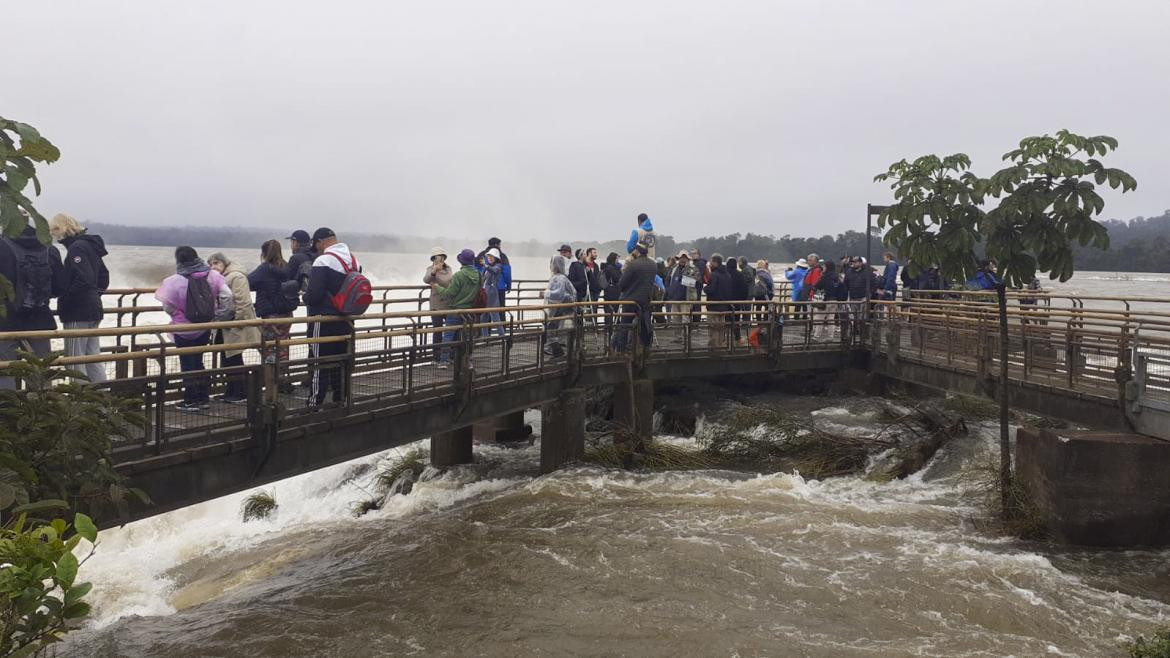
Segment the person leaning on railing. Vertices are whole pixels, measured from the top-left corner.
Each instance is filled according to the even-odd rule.
[[[339,242],[335,234],[331,229],[323,227],[317,229],[312,236],[313,244],[320,254],[313,263],[304,300],[310,316],[337,316],[341,314],[332,300],[341,289],[350,271],[361,271],[361,266],[346,244]],[[331,391],[333,404],[341,404],[343,391],[342,382],[343,366],[338,362],[315,366],[307,405],[311,408],[318,409],[322,407],[327,393]],[[312,338],[347,336],[352,332],[352,321],[339,319],[338,320],[312,323],[310,333]],[[347,354],[346,342],[311,343],[310,354],[313,359],[341,356]]]
[[[0,237],[0,274],[14,287],[15,297],[4,302],[6,312],[0,322],[0,331],[55,330],[57,326],[49,302],[61,292],[63,270],[59,250],[41,244],[32,226],[27,226],[17,238]],[[50,352],[50,340],[42,339],[0,340],[0,360],[7,361],[16,360],[21,350],[45,356]],[[13,389],[17,385],[12,377],[0,377],[0,388]]]
[[[546,290],[541,293],[547,304],[561,304],[574,303],[576,299],[576,289],[566,275],[568,267],[568,261],[558,254],[551,257],[550,262],[550,276]],[[546,322],[544,336],[544,352],[550,356],[557,357],[563,356],[564,350],[555,332],[560,328],[561,321],[556,318],[572,314],[573,308],[555,308],[548,311],[549,320]]]
[[[633,305],[622,305],[621,327],[616,331],[613,345],[617,351],[626,351],[629,341],[630,325],[637,318],[639,326],[639,335],[644,346],[649,347],[653,339],[653,333],[651,313],[651,300],[655,286],[655,279],[657,275],[657,265],[653,259],[649,257],[646,245],[639,243],[632,252],[632,260],[628,261],[623,270],[619,285],[622,301],[633,302]]]
[[[248,276],[249,287],[255,292],[255,311],[260,318],[267,319],[274,318],[283,319],[292,317],[300,302],[300,287],[295,278],[290,276],[280,242],[272,238],[261,245],[261,263]],[[266,347],[261,352],[264,363],[287,363],[290,355],[287,343],[291,335],[291,325],[286,323],[262,325],[261,336],[266,345],[280,340],[280,348]],[[283,393],[293,393],[292,383],[285,380],[282,372],[278,390]]]
[[[709,332],[709,347],[722,349],[727,347],[727,326],[728,318],[726,313],[732,310],[731,304],[712,302],[724,302],[733,300],[732,276],[723,264],[722,254],[716,253],[709,258],[709,273],[705,288],[708,302],[707,309]]]
[[[447,254],[443,248],[436,246],[431,249],[430,264],[424,273],[423,283],[431,287],[429,301],[429,307],[431,311],[447,310],[449,306],[438,293],[433,284],[440,286],[449,286],[454,275],[454,271],[447,263]],[[441,314],[431,315],[432,327],[438,329],[444,326],[447,316]],[[437,346],[441,344],[443,334],[440,332],[431,334],[431,342]]]
[[[251,291],[246,274],[221,252],[217,252],[208,257],[208,265],[222,275],[233,296],[233,320],[253,320],[257,318],[252,299]],[[225,368],[236,368],[244,366],[243,349],[231,349],[231,345],[239,345],[259,342],[261,338],[260,330],[254,326],[215,329],[213,343],[226,345],[220,365]],[[239,404],[247,401],[247,390],[245,374],[238,372],[227,375],[226,391],[217,399],[230,404]]]
[[[233,320],[234,298],[231,290],[220,273],[211,269],[198,255],[195,249],[189,246],[180,246],[175,249],[176,274],[166,277],[154,295],[171,319],[171,324],[180,325]],[[210,408],[209,379],[206,375],[189,375],[184,377],[184,398],[176,407],[182,411],[194,412]],[[175,332],[171,335],[176,348],[202,347],[209,344],[210,330],[197,329],[192,331]],[[178,355],[182,373],[202,373],[204,369],[204,352]]]
[[[88,234],[83,226],[74,218],[65,214],[58,214],[49,221],[50,234],[66,248],[64,262],[63,279],[57,306],[59,317],[65,329],[93,329],[98,328],[103,317],[102,293],[109,287],[109,274],[103,260],[107,253],[101,236]],[[64,342],[66,356],[87,356],[100,354],[100,336],[66,338]],[[90,382],[104,382],[107,378],[105,363],[98,362],[74,366],[87,375]]]
[[[436,283],[431,283],[432,287],[451,310],[464,310],[473,308],[478,292],[481,287],[481,277],[474,265],[476,255],[471,249],[463,249],[456,257],[461,267],[452,277],[450,285],[442,286]],[[447,331],[443,332],[442,343],[449,345],[457,340],[460,326],[464,321],[464,316],[460,314],[448,314],[446,321]],[[439,352],[439,368],[445,368],[450,361],[451,356],[449,347],[445,347]]]

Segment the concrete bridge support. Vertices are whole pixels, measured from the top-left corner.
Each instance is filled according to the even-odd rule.
[[[437,468],[444,468],[473,461],[473,427],[469,425],[451,431],[434,434],[431,438],[431,447],[430,454],[431,464]]]
[[[635,379],[631,384],[616,384],[613,402],[613,420],[631,429],[638,440],[648,442],[652,439],[653,431],[654,384],[652,379]]]
[[[541,473],[550,473],[566,463],[582,459],[584,455],[584,447],[586,404],[584,388],[565,389],[556,400],[545,405],[542,409],[541,452]]]
[[[485,443],[508,442],[526,440],[531,435],[532,427],[524,423],[524,410],[509,413],[493,418],[475,423],[473,432],[475,441],[479,443]]]
[[[1117,547],[1170,545],[1170,481],[1165,477],[1170,465],[1170,442],[1142,435],[1120,432],[1057,430],[1022,428],[1017,431],[1016,476],[1054,539],[1065,543]]]

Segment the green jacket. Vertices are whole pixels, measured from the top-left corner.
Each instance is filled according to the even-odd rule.
[[[481,284],[480,274],[472,265],[464,265],[454,275],[449,286],[439,286],[437,290],[440,297],[449,304],[451,309],[466,309],[472,307]]]

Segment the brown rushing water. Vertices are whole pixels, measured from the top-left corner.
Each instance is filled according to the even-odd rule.
[[[760,476],[726,471],[638,474],[582,466],[538,477],[538,445],[524,451],[477,447],[477,464],[452,470],[361,520],[348,517],[347,505],[366,496],[346,481],[351,465],[340,465],[273,485],[280,507],[274,519],[243,525],[238,519],[239,494],[106,532],[98,554],[82,571],[94,584],[95,615],[90,627],[69,636],[62,656],[206,656],[555,655],[707,655],[884,656],[1117,655],[1119,642],[1170,621],[1170,551],[1112,551],[1067,549],[1003,539],[980,529],[976,470],[995,454],[992,427],[980,426],[944,448],[928,467],[908,480],[883,484],[850,477],[811,482],[790,474]],[[790,410],[834,431],[872,432],[877,426],[873,400],[860,397],[802,399],[769,394],[756,401]],[[1130,294],[1160,294],[1170,276],[1140,275],[1157,281],[1129,281]],[[1081,283],[1082,288],[1126,285],[1105,275]]]

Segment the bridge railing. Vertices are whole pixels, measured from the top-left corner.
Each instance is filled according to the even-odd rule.
[[[351,321],[330,316],[279,318],[184,325],[145,325],[37,332],[0,332],[0,340],[51,339],[58,349],[66,338],[94,337],[120,342],[120,349],[90,356],[60,358],[59,363],[72,369],[98,363],[110,380],[102,385],[124,396],[140,398],[147,423],[131,444],[119,446],[123,456],[181,451],[234,439],[249,439],[267,420],[263,401],[279,406],[283,423],[310,423],[320,411],[306,404],[313,389],[303,385],[338,370],[343,407],[324,414],[346,414],[362,408],[422,404],[448,396],[488,390],[522,379],[560,376],[584,364],[623,363],[636,354],[645,359],[734,357],[786,350],[841,349],[850,345],[854,333],[815,336],[805,325],[785,325],[785,305],[766,302],[725,303],[656,304],[652,316],[655,340],[647,350],[637,340],[640,318],[628,302],[600,302],[558,305],[534,304],[471,311],[401,311],[367,314]],[[179,347],[172,338],[174,332],[220,332],[260,328],[260,339],[228,345],[214,344]],[[212,395],[223,394],[232,383],[245,391],[246,405],[213,399],[206,409],[179,410],[188,387],[205,385]],[[182,371],[183,358],[196,358],[210,369],[195,375]],[[443,322],[457,318],[463,331],[447,336],[455,343],[442,343]],[[224,365],[227,349],[243,351],[242,365]],[[614,347],[625,328],[630,331],[627,352]],[[313,326],[339,326],[340,332],[311,332]],[[447,368],[439,365],[445,347],[449,353]],[[339,346],[340,354],[328,356],[330,345]]]

